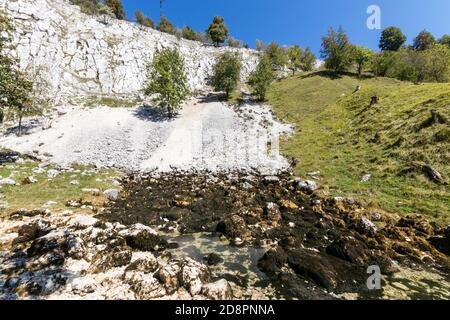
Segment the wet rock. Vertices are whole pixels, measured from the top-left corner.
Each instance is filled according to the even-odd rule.
[[[204,257],[204,259],[208,265],[212,266],[220,264],[223,260],[220,256],[214,253],[211,253]]]
[[[209,270],[207,266],[196,261],[190,258],[186,258],[183,262],[182,266],[181,275],[181,284],[189,291],[192,296],[198,295],[202,290],[203,283],[207,282],[210,276]]]
[[[368,257],[365,253],[368,249],[366,245],[352,237],[348,236],[344,236],[339,239],[335,241],[330,245],[326,248],[326,252],[329,254],[352,263],[363,264],[367,261]]]
[[[222,279],[212,283],[210,283],[203,285],[202,294],[208,298],[214,300],[229,300],[233,299],[233,294],[232,289],[230,285],[227,280],[223,279]]]
[[[93,259],[92,263],[89,269],[91,272],[96,273],[104,272],[110,269],[127,265],[130,263],[132,256],[132,252],[129,248],[119,247],[114,247],[111,251],[107,252],[103,251],[96,254]]]
[[[269,204],[268,202],[265,208],[265,215],[270,222],[277,224],[281,221],[282,218],[281,213],[277,204],[270,202]]]
[[[271,276],[279,272],[288,259],[287,255],[283,249],[277,246],[276,248],[268,250],[258,262],[258,268],[265,273],[270,276]]]
[[[311,193],[319,189],[319,185],[314,181],[309,180],[305,180],[303,181],[299,181],[297,185],[297,188],[302,191],[309,193]]]
[[[160,244],[160,239],[156,231],[149,227],[145,226],[141,224],[136,224],[127,229],[123,230],[118,233],[125,238],[127,245],[134,249],[145,251],[150,251],[154,250]]]
[[[159,279],[164,286],[168,294],[172,294],[177,291],[180,286],[181,267],[181,263],[177,261],[171,261],[159,269],[155,276]]]
[[[116,189],[109,189],[105,191],[104,190],[104,195],[106,196],[108,200],[113,201],[117,200],[119,196],[119,191]]]
[[[311,279],[319,285],[330,291],[346,285],[352,285],[354,281],[359,282],[358,274],[353,266],[348,262],[310,250],[305,249],[287,250],[288,262],[289,266],[298,274]]]
[[[27,242],[33,240],[37,238],[45,235],[51,231],[50,223],[42,219],[36,219],[36,220],[26,223],[20,226],[18,230],[18,237],[13,241],[16,243]]]
[[[167,294],[165,289],[153,275],[137,271],[130,271],[125,273],[124,281],[129,284],[131,288],[135,293],[138,299],[147,300],[159,298],[164,296]]]
[[[217,225],[217,231],[223,234],[227,237],[233,240],[239,238],[244,241],[248,240],[251,236],[251,233],[246,224],[245,220],[239,215],[236,214],[231,216],[227,217]]]

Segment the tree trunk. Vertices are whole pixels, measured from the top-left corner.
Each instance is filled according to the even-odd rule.
[[[19,110],[19,122],[18,135],[21,136],[22,134],[22,120],[23,116],[21,108]]]

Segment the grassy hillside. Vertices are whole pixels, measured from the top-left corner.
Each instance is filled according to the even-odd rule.
[[[298,159],[296,174],[304,176],[311,172],[320,171],[321,180],[333,195],[350,195],[369,204],[394,212],[407,213],[421,213],[429,215],[440,221],[450,221],[450,185],[433,182],[423,174],[420,166],[427,163],[438,170],[450,183],[450,84],[427,84],[415,85],[384,78],[370,78],[360,79],[347,75],[337,78],[325,72],[319,72],[283,80],[274,84],[269,93],[269,100],[279,118],[297,124],[297,134],[291,139],[282,143],[283,152]],[[431,121],[431,109],[436,109],[446,123],[432,123]],[[376,95],[381,99],[377,105],[370,107],[370,97]],[[362,182],[362,176],[371,174],[370,181]],[[353,93],[357,85],[363,86],[361,91]]]

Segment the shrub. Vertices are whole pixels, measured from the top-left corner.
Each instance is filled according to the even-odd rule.
[[[151,28],[154,28],[154,24],[153,20],[146,16],[139,10],[138,10],[135,12],[135,16],[137,23],[143,26]]]
[[[306,48],[303,52],[301,58],[302,67],[304,71],[311,71],[314,69],[317,60],[315,55],[311,50],[310,48]]]
[[[111,8],[112,13],[114,14],[117,19],[121,20],[125,20],[126,18],[126,16],[124,8],[121,0],[106,0],[105,4],[110,8]]]
[[[163,16],[164,17],[161,17],[160,21],[157,27],[158,30],[172,35],[176,35],[177,34],[177,30],[172,23],[167,17]]]
[[[188,26],[187,26],[182,29],[182,37],[188,40],[197,41],[201,42],[202,40],[203,42],[203,37],[200,33],[195,31]]]

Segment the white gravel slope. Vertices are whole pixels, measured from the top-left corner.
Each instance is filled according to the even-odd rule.
[[[166,171],[176,168],[184,170],[208,170],[213,172],[240,169],[245,170],[256,169],[269,173],[289,167],[286,159],[278,155],[277,150],[268,151],[268,144],[274,148],[278,145],[271,135],[290,132],[290,127],[273,121],[269,106],[243,105],[237,113],[225,103],[217,102],[198,102],[193,100],[187,104],[176,118],[172,120],[158,117],[151,108],[116,108],[100,107],[89,109],[72,109],[62,116],[54,120],[50,129],[34,128],[29,134],[22,137],[11,135],[0,137],[0,145],[19,152],[51,156],[51,161],[63,165],[74,163],[91,164],[133,170],[149,171],[153,170]]]

